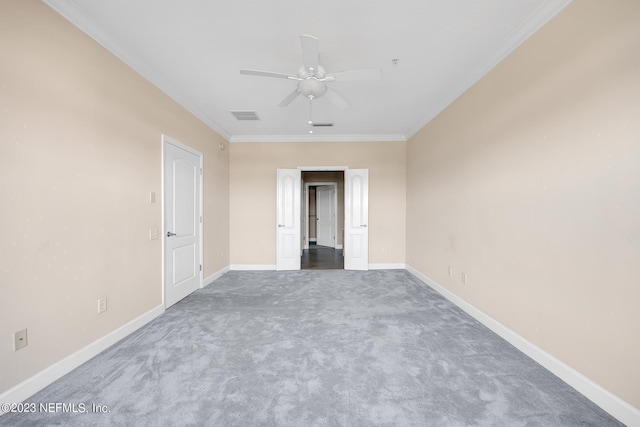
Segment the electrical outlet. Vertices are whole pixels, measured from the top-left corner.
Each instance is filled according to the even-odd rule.
[[[106,311],[107,311],[107,297],[105,296],[103,297],[98,299],[98,314],[100,314]]]
[[[23,348],[27,346],[28,342],[27,337],[27,330],[25,327],[25,329],[18,331],[14,333],[14,351],[16,351]]]
[[[467,273],[463,272],[461,275],[461,280],[463,284],[467,284]]]

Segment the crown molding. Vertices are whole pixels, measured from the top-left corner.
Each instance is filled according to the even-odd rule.
[[[53,0],[42,0],[44,3],[120,60],[126,65],[159,90],[229,142],[231,135],[203,112],[189,105],[186,99],[178,95],[171,95],[180,93],[180,88],[177,88],[152,69],[145,66],[133,56],[128,54],[119,48],[118,38],[104,30],[89,18],[79,3],[75,1]]]
[[[380,135],[368,134],[362,134],[322,135],[300,134],[302,135],[232,135],[229,142],[233,143],[254,142],[406,142],[407,138],[401,134],[384,134]]]
[[[180,90],[155,71],[141,64],[137,59],[118,48],[118,39],[112,34],[103,30],[85,14],[80,1],[56,0],[41,0],[47,5],[102,46],[189,112],[229,142],[315,142],[394,141],[403,142],[408,140],[452,103],[538,30],[569,4],[573,0],[549,0],[542,3],[523,24],[516,28],[497,51],[477,67],[473,68],[466,78],[428,112],[423,118],[404,134],[393,134],[371,135],[362,134],[350,135],[232,135],[205,113],[190,105],[184,97],[169,94],[180,94]]]
[[[523,24],[516,28],[505,41],[500,49],[499,49],[485,61],[470,72],[468,76],[439,103],[419,122],[407,132],[406,139],[408,140],[438,115],[503,60],[526,40],[546,24],[563,9],[570,4],[573,0],[550,0],[545,2],[536,9]]]

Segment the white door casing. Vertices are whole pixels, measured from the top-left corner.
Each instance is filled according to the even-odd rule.
[[[345,172],[345,231],[344,254],[344,266],[345,270],[368,270],[368,169],[347,169]]]
[[[301,223],[300,219],[301,203],[301,171],[297,169],[277,169],[277,188],[276,237],[277,249],[276,270],[299,270],[301,265]]]
[[[316,190],[316,229],[317,245],[335,248],[335,233],[334,228],[335,210],[334,201],[335,191],[333,186],[319,186]]]
[[[163,135],[163,205],[164,273],[163,277],[164,287],[164,301],[167,308],[179,301],[200,287],[202,282],[201,260],[202,246],[202,154]]]

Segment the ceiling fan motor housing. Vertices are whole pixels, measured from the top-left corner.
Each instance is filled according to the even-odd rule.
[[[305,97],[314,99],[322,96],[327,90],[326,84],[317,78],[313,76],[308,76],[303,80],[298,83],[298,89]]]
[[[311,69],[307,70],[303,65],[298,72],[298,76],[302,79],[298,84],[298,91],[306,97],[312,99],[321,97],[327,90],[326,83],[321,79],[324,79],[326,75],[325,69],[318,65],[316,70]]]

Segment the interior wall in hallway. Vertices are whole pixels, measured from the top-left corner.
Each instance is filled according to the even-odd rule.
[[[309,187],[309,213],[308,217],[309,225],[309,239],[316,239],[316,216],[317,218],[316,211],[316,187]]]

